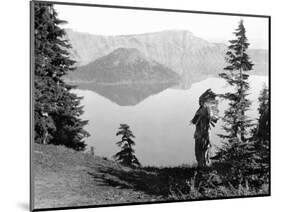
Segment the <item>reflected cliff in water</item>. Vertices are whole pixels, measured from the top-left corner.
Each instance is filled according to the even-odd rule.
[[[96,83],[74,82],[67,82],[70,84],[77,86],[77,89],[93,91],[103,97],[120,106],[134,106],[140,103],[149,97],[157,94],[167,89],[174,89],[185,90],[190,89],[193,83],[199,82],[206,79],[208,76],[196,76],[192,77],[183,76],[182,79],[177,82],[148,83],[124,83],[116,84]]]
[[[155,95],[165,90],[174,86],[176,86],[175,83],[157,83],[151,84],[153,83],[144,84],[146,83],[126,84],[120,84],[116,85],[106,84],[81,83],[80,83],[76,84],[78,89],[85,90],[89,90],[94,92],[108,99],[112,102],[115,103],[120,106],[133,106],[138,104],[150,96]]]

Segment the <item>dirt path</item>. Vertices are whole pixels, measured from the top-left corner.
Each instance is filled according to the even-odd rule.
[[[116,204],[138,202],[159,201],[161,198],[154,195],[147,194],[141,191],[137,191],[133,189],[133,186],[106,171],[109,170],[120,170],[124,173],[128,173],[125,168],[111,161],[105,160],[99,157],[95,157],[89,154],[73,152],[62,147],[35,145],[34,157],[35,191],[35,208],[69,207],[93,205]],[[107,184],[108,179],[113,182],[118,182],[115,184]]]

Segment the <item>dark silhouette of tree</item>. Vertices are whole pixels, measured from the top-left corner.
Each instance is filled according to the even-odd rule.
[[[258,109],[259,113],[259,117],[257,126],[253,131],[253,137],[252,139],[255,145],[255,152],[254,156],[255,158],[255,162],[258,166],[257,165],[256,171],[258,174],[259,178],[259,182],[260,184],[265,183],[269,183],[270,153],[270,122],[269,91],[267,87],[265,86],[261,92],[260,94],[259,101],[259,107]]]
[[[253,126],[252,121],[244,113],[249,110],[251,103],[247,97],[249,88],[249,84],[248,80],[249,76],[248,72],[252,70],[253,64],[252,64],[248,55],[246,52],[248,48],[249,44],[247,41],[246,32],[245,28],[243,24],[243,20],[241,20],[238,27],[234,33],[237,39],[229,40],[230,44],[226,53],[226,62],[229,64],[223,69],[226,70],[218,75],[227,81],[227,82],[234,90],[233,92],[229,92],[224,95],[224,98],[229,101],[229,108],[226,110],[223,118],[224,124],[223,128],[226,133],[219,136],[223,138],[227,139],[229,143],[236,142],[245,142],[249,133],[249,128]]]
[[[258,112],[259,110],[258,128],[256,134],[257,138],[263,141],[267,141],[269,142],[270,137],[270,133],[269,106],[269,91],[267,87],[265,85],[261,92],[258,101],[259,99],[259,105]]]
[[[34,122],[35,138],[36,143],[65,145],[76,150],[84,150],[86,146],[83,139],[89,135],[83,128],[88,122],[80,119],[83,112],[80,102],[81,98],[77,96],[69,91],[74,87],[67,84],[61,78],[70,71],[76,70],[73,66],[75,62],[69,58],[69,54],[67,49],[71,47],[64,38],[65,31],[58,26],[66,22],[58,19],[52,4],[44,3],[34,2],[34,53],[35,57],[34,74],[34,114],[35,118]]]
[[[252,70],[253,65],[251,62],[249,57],[246,52],[248,48],[249,44],[247,40],[245,28],[243,24],[243,19],[239,23],[238,27],[234,33],[237,39],[231,40],[226,53],[226,62],[229,64],[224,68],[224,72],[219,74],[219,76],[226,80],[228,84],[232,87],[232,91],[224,94],[223,97],[228,101],[229,105],[222,118],[224,134],[220,134],[219,136],[224,139],[224,142],[214,158],[219,160],[230,166],[232,170],[229,174],[230,177],[240,183],[247,178],[247,180],[251,178],[256,165],[254,159],[255,148],[254,143],[251,139],[251,130],[254,125],[251,119],[245,114],[250,108],[251,103],[247,97],[248,96],[249,84],[248,79],[249,77],[248,72]]]
[[[116,143],[120,148],[121,146],[121,151],[114,155],[113,157],[123,165],[133,167],[138,167],[142,165],[140,163],[134,154],[133,145],[134,147],[135,143],[132,139],[132,138],[136,138],[135,137],[127,124],[120,124],[119,130],[116,135],[118,136],[120,135],[122,136],[121,140]]]

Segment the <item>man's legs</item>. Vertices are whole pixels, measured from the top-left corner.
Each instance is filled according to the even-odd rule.
[[[206,154],[205,141],[204,139],[200,139],[199,141],[199,139],[195,141],[195,154],[198,166],[199,167],[205,167],[206,165],[206,160],[205,156]]]

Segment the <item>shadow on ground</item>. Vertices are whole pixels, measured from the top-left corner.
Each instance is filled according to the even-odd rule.
[[[98,172],[93,173],[89,172],[87,173],[90,175],[97,181],[106,185],[119,188],[120,189],[126,189],[130,188],[136,191],[141,191],[147,194],[151,195],[155,195],[164,197],[168,197],[171,189],[171,185],[176,186],[182,186],[186,185],[186,181],[192,178],[195,174],[196,168],[184,167],[178,167],[174,168],[153,168],[131,169],[125,169],[103,168],[99,168]]]

